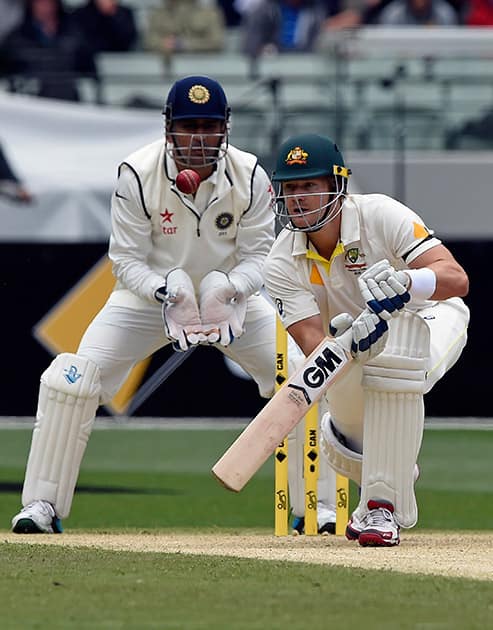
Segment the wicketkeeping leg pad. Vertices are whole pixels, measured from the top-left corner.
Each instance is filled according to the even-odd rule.
[[[46,500],[53,504],[59,518],[65,518],[69,514],[82,458],[91,432],[99,402],[101,389],[99,370],[98,366],[88,359],[69,353],[64,353],[57,356],[41,377],[37,415],[33,433],[22,497],[23,506],[37,500]]]

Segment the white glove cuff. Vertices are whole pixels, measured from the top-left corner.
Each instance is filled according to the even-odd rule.
[[[411,284],[408,290],[412,299],[421,300],[427,300],[435,293],[437,280],[435,272],[431,269],[427,267],[416,269],[408,269],[404,272],[411,278]]]
[[[228,274],[229,280],[236,290],[239,295],[246,297],[247,289],[247,281],[245,281],[241,274],[233,271]]]

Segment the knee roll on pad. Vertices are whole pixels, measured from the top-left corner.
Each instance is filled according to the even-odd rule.
[[[363,455],[360,508],[364,509],[369,498],[376,497],[389,500],[394,504],[396,521],[403,527],[411,527],[416,524],[418,515],[414,489],[414,470],[422,439],[424,424],[424,408],[423,397],[427,362],[429,354],[429,329],[425,322],[416,314],[406,311],[391,322],[389,338],[384,352],[364,367],[362,382],[365,392]]]
[[[359,485],[361,484],[362,460],[362,455],[350,449],[340,441],[336,434],[329,414],[326,414],[322,420],[321,441],[321,450],[325,455],[331,467],[336,471],[354,481]]]
[[[69,513],[81,462],[93,424],[99,401],[101,390],[99,370],[98,366],[88,359],[68,353],[58,355],[41,377],[38,407],[26,472],[22,498],[23,506],[35,500],[46,500],[53,504],[58,517],[65,518]]]
[[[426,374],[426,370],[430,349],[430,331],[425,322],[417,315],[409,311],[405,311],[398,317],[390,322],[388,340],[383,352],[366,364],[363,368],[362,386],[365,390],[404,393],[416,393],[423,394]]]

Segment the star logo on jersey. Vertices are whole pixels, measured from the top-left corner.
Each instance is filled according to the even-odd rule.
[[[165,211],[164,213],[160,213],[160,215],[162,218],[162,222],[163,224],[167,222],[171,223],[172,222],[172,218],[174,214],[165,209]]]
[[[171,226],[165,225],[165,223],[172,223],[172,218],[175,213],[170,212],[165,208],[165,212],[159,214],[162,218],[161,225],[161,230],[163,235],[172,235],[176,234],[177,230],[177,226]]]
[[[302,147],[297,146],[290,150],[287,156],[285,161],[287,165],[299,164],[303,165],[306,164],[309,155]]]

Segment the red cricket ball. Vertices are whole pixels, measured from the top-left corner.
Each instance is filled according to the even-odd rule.
[[[176,178],[176,186],[182,193],[187,194],[194,194],[197,190],[200,184],[201,180],[200,175],[195,171],[191,169],[186,169],[179,172]]]

